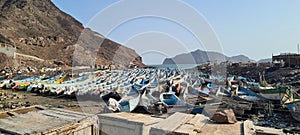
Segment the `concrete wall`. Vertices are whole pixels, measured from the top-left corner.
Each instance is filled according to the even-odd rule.
[[[149,135],[149,132],[151,128],[152,127],[156,124],[163,120],[164,119],[151,117],[150,115],[139,114],[129,113],[113,113],[109,114],[102,114],[98,115],[99,119],[99,124],[100,134],[103,135]]]

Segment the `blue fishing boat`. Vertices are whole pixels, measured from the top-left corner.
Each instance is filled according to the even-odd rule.
[[[129,92],[124,91],[125,93],[123,97],[119,94],[116,92],[110,92],[107,94],[100,97],[104,100],[104,101],[110,110],[116,112],[120,111],[123,112],[130,112],[134,110],[138,105],[140,100],[140,92],[136,89],[133,87],[129,87],[131,88],[127,91]]]
[[[195,106],[190,104],[189,104],[183,101],[172,92],[168,92],[170,93],[162,93],[160,96],[160,101],[170,106],[180,106],[189,108],[193,108]]]
[[[127,95],[119,101],[119,103],[121,107],[121,111],[124,112],[130,112],[134,110],[138,105],[140,100],[140,92],[136,89],[132,87],[131,88],[131,89]]]

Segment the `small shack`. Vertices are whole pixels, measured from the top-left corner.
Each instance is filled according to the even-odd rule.
[[[272,61],[274,64],[278,62],[280,63],[283,62],[285,67],[299,67],[300,65],[300,54],[286,53],[282,53],[282,54],[274,56],[272,56]]]
[[[32,106],[34,107],[25,108],[21,109],[13,110],[6,112],[0,113],[0,134],[42,134],[46,135],[59,134],[78,134],[95,135],[99,134],[97,126],[98,117],[94,115],[77,112],[56,108],[49,109],[38,106]]]

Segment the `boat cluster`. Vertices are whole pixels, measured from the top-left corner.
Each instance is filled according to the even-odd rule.
[[[232,76],[204,76],[199,74],[199,71],[195,70],[174,69],[165,68],[161,69],[139,69],[117,70],[101,70],[93,72],[86,72],[75,74],[62,73],[59,75],[45,75],[39,76],[19,77],[12,79],[3,79],[0,85],[2,89],[13,89],[43,94],[73,96],[79,96],[92,95],[103,99],[107,106],[112,111],[132,112],[141,106],[147,112],[151,113],[156,112],[162,113],[172,110],[177,111],[181,109],[186,112],[195,113],[204,113],[210,115],[210,110],[215,110],[221,107],[233,109],[236,114],[244,114],[244,111],[253,109],[253,103],[257,104],[266,103],[269,105],[270,101],[281,103],[291,110],[297,110],[298,104],[294,105],[294,99],[291,99],[291,94],[287,95],[287,93],[291,92],[291,88],[281,84],[275,85],[267,84],[262,75],[259,82],[242,77]],[[281,101],[285,98],[285,102]]]

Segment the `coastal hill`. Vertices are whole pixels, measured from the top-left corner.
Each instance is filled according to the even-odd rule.
[[[3,43],[15,46],[17,49],[17,53],[36,57],[48,61],[61,61],[68,65],[76,64],[77,65],[87,65],[91,63],[96,64],[119,64],[128,65],[132,63],[139,65],[144,65],[140,56],[133,50],[108,39],[98,33],[86,28],[78,21],[71,16],[63,12],[59,9],[49,0],[0,0],[0,43]],[[76,58],[73,57],[75,51]]]
[[[255,60],[252,60],[246,56],[242,55],[235,56],[231,57],[228,57],[223,54],[216,52],[207,51],[203,51],[198,49],[198,50],[189,53],[181,54],[180,54],[172,58],[166,58],[163,63],[164,64],[198,64],[198,65],[207,63],[208,61],[213,62],[223,62],[227,61],[234,62],[252,62]]]
[[[272,62],[272,58],[265,58],[267,59],[262,59],[257,62],[261,63]]]

